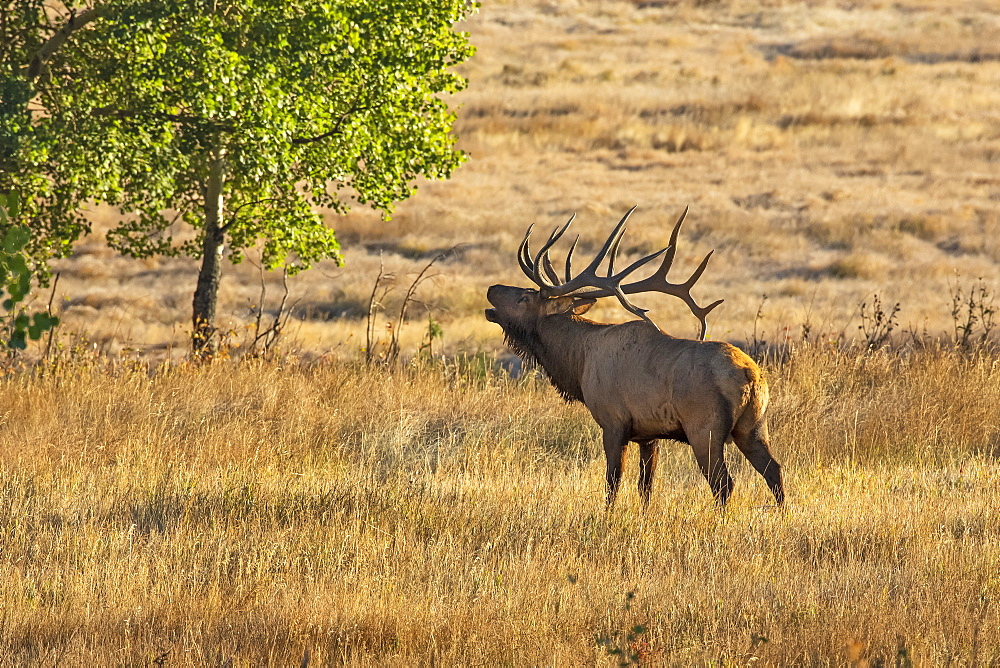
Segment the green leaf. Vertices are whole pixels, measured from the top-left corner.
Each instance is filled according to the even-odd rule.
[[[23,276],[29,274],[28,267],[24,256],[20,254],[16,254],[7,256],[4,263],[8,271],[12,274],[11,279],[14,280],[19,280]]]
[[[5,207],[10,218],[17,218],[20,211],[20,200],[17,191],[11,191],[6,196],[6,200]]]
[[[8,342],[8,346],[13,349],[22,350],[26,349],[27,343],[25,336],[25,332],[22,330],[14,330]]]
[[[32,318],[34,325],[40,327],[42,331],[48,330],[58,325],[60,319],[56,316],[53,316],[45,312],[36,312]]]
[[[30,239],[30,233],[26,227],[22,226],[16,226],[9,229],[4,239],[3,248],[4,252],[11,254],[17,253],[21,251]]]
[[[12,297],[19,293],[22,300],[30,292],[30,285],[31,275],[26,269],[17,276],[16,284],[14,283],[9,284],[8,290]],[[23,262],[23,258],[19,256],[16,258]]]

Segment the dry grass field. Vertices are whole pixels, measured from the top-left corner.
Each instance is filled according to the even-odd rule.
[[[196,267],[192,261],[119,259],[102,242],[113,212],[94,211],[95,234],[58,265],[57,307],[65,321],[44,364],[6,365],[0,383],[0,662],[4,665],[298,665],[307,656],[311,665],[766,665],[1000,665],[1000,377],[995,347],[952,346],[969,304],[952,304],[956,290],[987,311],[1000,287],[1000,1],[764,0],[512,0],[487,3],[467,27],[480,52],[467,66],[457,130],[470,159],[449,182],[425,183],[388,223],[361,209],[332,221],[344,245],[346,267],[324,265],[289,280],[291,318],[274,359],[238,359],[260,303],[261,279],[251,265],[227,268],[220,302],[234,357],[196,367],[184,361]],[[709,336],[743,344],[762,359],[772,387],[770,421],[775,454],[784,466],[790,506],[778,512],[758,475],[737,455],[730,460],[737,487],[727,512],[718,512],[686,446],[665,443],[650,509],[639,509],[634,452],[618,507],[606,512],[598,429],[580,405],[567,405],[535,374],[512,380],[495,364],[503,349],[500,330],[481,316],[488,284],[523,284],[514,253],[528,223],[548,229],[577,211],[583,251],[593,250],[632,204],[639,204],[622,251],[633,258],[661,247],[682,207],[691,205],[673,278],[684,277],[710,248],[717,251],[695,294],[704,302],[727,299],[711,316]],[[431,314],[444,330],[433,352],[393,369],[362,363],[368,301],[380,264],[396,281],[376,330],[381,340],[410,282],[432,257],[459,244],[421,287],[400,334],[405,358],[415,356]],[[672,334],[694,335],[697,322],[676,299],[637,299]],[[886,314],[899,302],[891,336],[869,351],[861,340],[887,333],[872,312],[876,295]],[[280,276],[266,276],[266,310],[277,308]],[[626,314],[609,303],[596,317],[623,320]]]
[[[150,665],[297,665],[308,650],[311,665],[614,665],[609,650],[622,649],[645,665],[866,665],[995,665],[1000,659],[1000,370],[991,359],[937,351],[851,356],[815,347],[769,367],[776,396],[771,423],[778,456],[785,465],[790,502],[786,513],[767,506],[770,492],[742,459],[731,459],[738,487],[726,513],[718,512],[686,446],[665,445],[651,507],[645,514],[630,483],[613,513],[604,511],[603,469],[596,429],[582,408],[561,403],[552,389],[530,376],[516,382],[472,360],[412,367],[395,372],[338,362],[307,365],[254,362],[148,370],[77,358],[71,366],[6,379],[0,399],[4,441],[1,451],[0,655],[11,665]]]

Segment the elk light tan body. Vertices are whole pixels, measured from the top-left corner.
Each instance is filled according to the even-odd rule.
[[[523,357],[540,365],[564,398],[583,402],[602,429],[606,457],[608,503],[613,503],[618,490],[626,444],[632,440],[640,445],[639,491],[648,504],[655,469],[657,441],[665,438],[689,443],[717,501],[724,505],[734,487],[723,458],[724,444],[731,439],[763,477],[780,505],[784,499],[781,467],[770,453],[765,415],[769,390],[760,369],[748,355],[728,343],[675,338],[662,332],[624,295],[654,290],[681,297],[700,319],[704,336],[706,314],[721,302],[700,308],[691,297],[690,288],[707,266],[708,256],[685,284],[670,284],[666,279],[684,214],[675,224],[670,247],[640,260],[618,274],[613,271],[615,256],[629,211],[590,265],[576,277],[572,276],[571,259],[567,260],[566,281],[560,285],[548,257],[549,250],[570,224],[553,233],[533,260],[524,239],[519,254],[522,268],[540,289],[493,285],[486,295],[493,308],[486,310],[486,318],[501,325],[512,348]],[[624,306],[644,319],[615,325],[595,322],[582,317],[599,297],[616,296]],[[654,276],[635,283],[621,284],[630,273],[663,254],[664,258]],[[609,259],[608,276],[598,276],[596,270],[605,259]]]

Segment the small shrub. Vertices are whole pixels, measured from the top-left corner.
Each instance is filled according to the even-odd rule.
[[[997,307],[995,303],[995,294],[981,278],[967,292],[959,286],[953,286],[951,294],[951,314],[954,331],[954,344],[959,348],[966,351],[986,345],[996,325]]]
[[[897,316],[901,308],[898,302],[892,306],[888,313],[884,310],[879,294],[874,294],[870,305],[866,302],[862,302],[859,307],[861,322],[858,328],[863,335],[866,350],[876,350],[891,341],[892,334],[898,325]]]

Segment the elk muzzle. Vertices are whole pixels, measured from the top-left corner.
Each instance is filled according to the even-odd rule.
[[[500,324],[500,314],[505,314],[509,317],[514,313],[519,299],[526,291],[525,289],[511,286],[499,285],[492,285],[487,292],[487,299],[494,308],[486,309],[485,316],[488,321]]]

